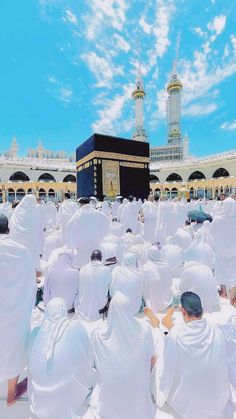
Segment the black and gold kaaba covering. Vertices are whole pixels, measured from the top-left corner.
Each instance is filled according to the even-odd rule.
[[[113,198],[118,195],[125,197],[132,195],[142,199],[147,198],[149,194],[149,144],[142,142],[99,134],[93,134],[91,137],[78,147],[76,151],[77,171],[77,197],[86,196],[95,196],[101,200],[105,197]]]

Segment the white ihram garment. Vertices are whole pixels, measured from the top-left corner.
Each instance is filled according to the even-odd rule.
[[[34,195],[26,195],[21,201],[18,205],[14,211],[9,224],[10,234],[11,238],[26,247],[30,253],[36,266],[38,265],[39,260],[40,248],[42,244],[43,228],[41,216],[42,215],[40,211],[42,210],[41,206],[38,206]]]
[[[170,268],[168,263],[160,260],[160,253],[159,249],[153,246],[149,251],[148,254],[150,260],[143,266],[144,286],[144,298],[147,306],[151,308],[154,313],[161,311],[167,308],[171,301],[172,297],[172,292],[171,288],[172,284],[172,277]]]
[[[151,329],[150,326],[145,324],[133,317],[130,307],[128,299],[118,292],[112,300],[110,305],[107,323],[104,328],[95,332],[93,336],[93,343],[95,358],[95,364],[98,374],[98,383],[92,396],[91,405],[93,414],[96,419],[154,419],[154,412],[149,390],[150,381],[151,359],[155,353]]]
[[[122,213],[121,220],[121,224],[123,225],[124,231],[125,231],[130,228],[131,229],[133,234],[137,234],[138,232],[139,220],[138,222],[139,214],[139,210],[136,202],[130,202],[124,206]]]
[[[72,309],[78,292],[79,278],[79,274],[78,270],[73,267],[73,257],[67,249],[61,249],[56,259],[46,272],[45,276],[44,287],[44,292],[43,299],[46,306],[50,300],[56,297],[62,298],[66,303],[68,310]]]
[[[77,299],[75,305],[76,310],[80,315],[83,319],[93,321],[97,320],[101,318],[99,311],[101,309],[106,305],[107,301],[109,287],[111,283],[112,277],[111,270],[107,267],[103,265],[101,261],[93,261],[88,264],[84,266],[80,269],[79,276],[79,291]]]
[[[232,316],[229,322],[224,325],[220,326],[221,331],[222,331],[226,341],[226,346],[228,365],[229,374],[230,382],[232,389],[232,400],[233,398],[234,409],[236,409],[236,316]]]
[[[44,241],[43,260],[48,261],[53,250],[57,249],[62,247],[63,243],[62,235],[62,231],[59,229],[50,232],[46,237]]]
[[[213,241],[213,245],[215,253],[215,273],[218,285],[226,285],[228,289],[235,285],[236,281],[236,233],[236,202],[232,198],[228,198],[223,201],[221,208],[221,213],[214,218],[211,224],[211,232]]]
[[[112,296],[118,291],[125,295],[129,299],[130,303],[130,308],[133,314],[137,314],[140,308],[142,300],[143,290],[143,276],[141,272],[137,268],[137,259],[136,254],[128,253],[124,255],[124,260],[122,266],[119,266],[114,269],[112,275],[111,294]]]
[[[118,222],[113,221],[113,222],[110,223],[110,232],[112,235],[116,235],[118,237],[122,237],[123,233],[123,229],[122,225]]]
[[[154,382],[153,391],[154,397],[158,407],[162,407],[166,403],[173,408],[176,413],[183,419],[220,419],[230,397],[229,379],[228,375],[225,343],[223,335],[219,329],[207,323],[206,319],[190,321],[180,328],[179,331],[172,329],[171,334],[165,339],[163,352],[159,358],[153,373]]]
[[[189,291],[193,292],[199,296],[201,300],[204,312],[211,312],[219,308],[219,295],[217,289],[217,285],[212,273],[209,267],[201,263],[195,262],[187,262],[184,266],[181,276],[179,284],[179,294]]]
[[[70,199],[65,199],[61,204],[59,208],[57,220],[57,225],[62,228],[63,237],[64,239],[65,231],[66,227],[70,219],[71,219],[78,209],[78,207],[77,203]]]
[[[26,349],[28,334],[30,331],[30,325],[31,313],[34,306],[36,293],[35,274],[35,268],[32,258],[27,249],[20,244],[14,241],[7,235],[0,235],[0,302],[0,363],[0,380],[13,378],[22,372],[26,364]]]
[[[78,249],[78,266],[79,268],[89,263],[91,254],[93,250],[98,249],[104,237],[109,231],[109,222],[107,217],[102,213],[92,208],[90,204],[86,204],[81,207],[81,209],[76,212],[67,225],[65,237],[65,242],[69,247]]]
[[[67,317],[67,308],[65,302],[59,298],[52,299],[46,309],[42,326],[33,331],[29,352],[29,367],[28,389],[30,406],[33,413],[38,419],[71,419],[80,418],[86,409],[86,399],[94,382],[93,357],[91,345],[89,339],[85,330],[78,320],[69,320]]]
[[[152,244],[154,243],[155,234],[155,230],[157,218],[157,207],[152,202],[148,201],[143,204],[142,209],[144,217],[144,230],[143,234],[144,240]]]

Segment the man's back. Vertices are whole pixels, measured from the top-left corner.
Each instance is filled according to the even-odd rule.
[[[201,319],[186,323],[179,331],[173,329],[171,334],[165,342],[163,361],[164,369],[157,374],[157,404],[161,407],[165,401],[173,408],[182,419],[207,419],[220,418],[227,404],[230,395],[228,374],[226,358],[225,344],[223,336],[219,329],[212,326],[207,323],[206,319]]]
[[[112,279],[112,275],[110,269],[106,267],[99,261],[94,261],[81,268],[79,275],[79,292],[77,302],[78,308],[77,308],[82,317],[88,320],[97,320],[101,317],[98,311],[106,305],[109,287]]]

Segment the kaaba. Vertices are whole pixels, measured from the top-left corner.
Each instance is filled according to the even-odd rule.
[[[112,199],[119,195],[126,197],[130,195],[143,199],[147,198],[149,194],[149,165],[150,161],[149,154],[149,144],[144,142],[98,134],[95,133],[77,148],[76,152],[77,184],[77,197],[87,197],[94,196],[101,200],[105,198]]]

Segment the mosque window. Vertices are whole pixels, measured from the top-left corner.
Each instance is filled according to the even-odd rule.
[[[175,173],[171,173],[166,179],[167,182],[171,182],[175,181],[179,182],[177,181],[182,181],[182,178],[179,174]]]
[[[18,181],[26,182],[30,180],[28,176],[24,173],[20,171],[16,172],[11,175],[9,180],[15,182],[20,182]]]
[[[213,178],[225,177],[229,177],[230,176],[228,171],[224,168],[220,168],[216,170],[213,175]]]
[[[75,183],[76,181],[76,177],[74,175],[70,174],[66,176],[65,177],[63,180],[63,182],[71,182]]]
[[[196,171],[194,172],[190,175],[188,179],[189,181],[192,180],[206,179],[204,174],[203,173],[199,171]]]
[[[43,173],[43,174],[39,176],[38,181],[50,182],[51,181],[56,182],[55,178],[49,173]]]

